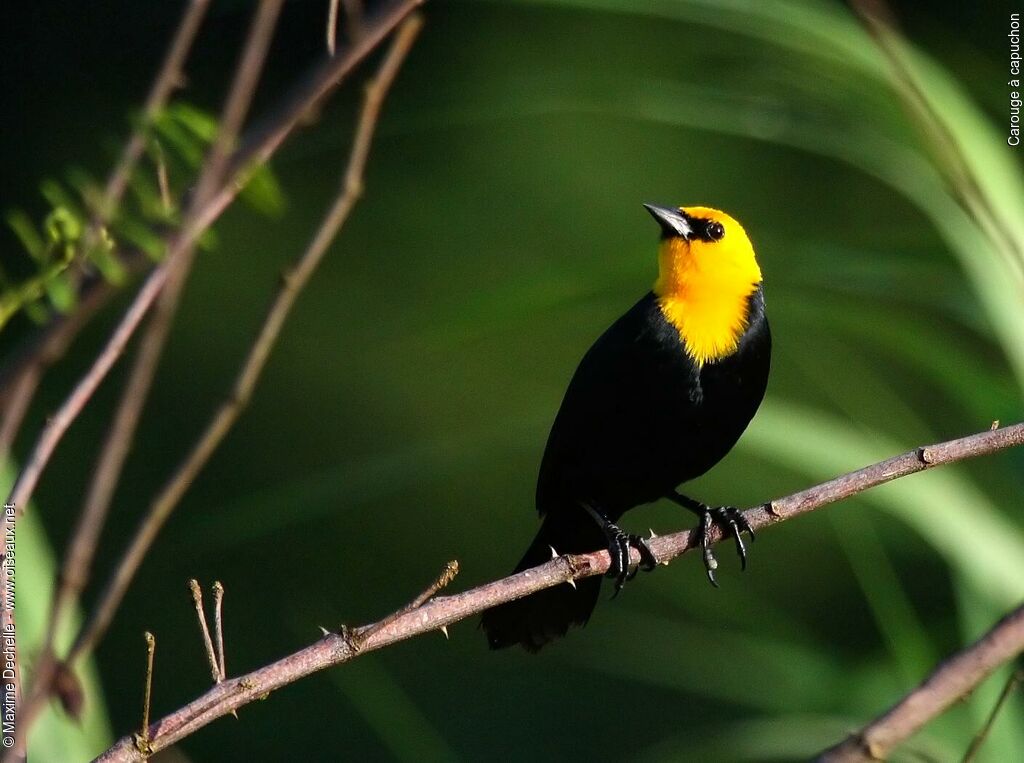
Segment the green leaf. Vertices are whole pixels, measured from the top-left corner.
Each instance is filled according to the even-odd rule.
[[[63,314],[70,312],[77,304],[77,293],[75,285],[66,271],[45,282],[46,293],[50,302],[57,311]]]
[[[278,181],[267,164],[254,166],[246,175],[240,195],[241,200],[257,212],[268,216],[279,217],[285,210],[285,197]]]
[[[112,223],[112,228],[117,239],[122,239],[136,246],[154,261],[160,261],[164,256],[166,245],[164,239],[145,223],[130,218],[122,217]]]
[[[5,217],[8,224],[30,256],[38,262],[44,261],[46,254],[46,246],[30,217],[23,211],[19,209],[8,211]]]
[[[218,122],[215,116],[193,105],[181,102],[176,102],[168,107],[167,115],[185,128],[204,143],[211,145],[216,138],[218,130]]]
[[[80,200],[69,193],[57,181],[47,180],[41,184],[41,192],[53,209],[48,217],[44,226],[53,241],[68,242],[77,241],[85,228],[88,217],[81,205]]]

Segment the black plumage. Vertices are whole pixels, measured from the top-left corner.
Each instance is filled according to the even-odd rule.
[[[559,554],[591,552],[608,545],[607,534],[583,506],[590,505],[612,523],[635,506],[673,495],[677,486],[706,472],[728,453],[748,425],[765,395],[772,345],[760,283],[747,300],[746,324],[735,351],[722,359],[699,365],[690,357],[676,327],[668,321],[654,293],[648,293],[608,329],[585,354],[570,383],[550,433],[539,474],[536,503],[544,524],[516,568],[517,572],[550,560],[553,547]],[[588,620],[597,600],[602,578],[592,577],[578,581],[575,589],[566,583],[486,611],[482,623],[492,649],[519,644],[532,651]]]

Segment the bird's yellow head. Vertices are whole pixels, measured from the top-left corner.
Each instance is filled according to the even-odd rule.
[[[659,274],[653,289],[664,315],[677,329],[689,355],[699,365],[716,361],[734,353],[747,325],[749,298],[761,283],[762,278],[752,245],[744,229],[735,219],[721,211],[706,207],[674,208],[644,205],[662,228],[662,238],[659,250]]]

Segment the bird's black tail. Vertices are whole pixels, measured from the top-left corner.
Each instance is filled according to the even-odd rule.
[[[575,588],[568,584],[562,584],[488,610],[483,615],[481,623],[492,649],[500,649],[519,644],[531,652],[535,652],[554,639],[565,635],[571,625],[585,625],[593,610],[600,592],[601,577],[595,576],[577,581]],[[582,509],[577,512],[569,512],[547,515],[537,535],[514,571],[519,572],[551,560],[553,547],[558,554],[591,552],[602,547],[605,538],[594,522]]]

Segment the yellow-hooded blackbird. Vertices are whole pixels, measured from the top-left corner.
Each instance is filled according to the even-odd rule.
[[[653,289],[605,331],[583,357],[569,385],[549,435],[536,489],[536,504],[544,524],[515,570],[520,571],[552,559],[552,548],[559,553],[584,553],[607,545],[613,562],[607,576],[616,578],[616,594],[627,578],[629,546],[637,546],[647,570],[656,563],[643,538],[625,533],[615,524],[625,511],[664,497],[697,514],[706,570],[712,585],[717,564],[707,542],[707,531],[716,522],[735,539],[744,568],[747,556],[740,533],[754,535],[735,507],[709,507],[677,492],[677,486],[706,472],[728,453],[753,417],[764,396],[769,372],[771,342],[759,269],[751,242],[741,225],[729,215],[708,207],[673,208],[644,204],[660,226],[659,273]],[[598,598],[601,578],[592,576],[572,586],[563,584],[486,611],[481,622],[493,649],[519,644],[532,652],[588,620]]]

